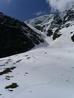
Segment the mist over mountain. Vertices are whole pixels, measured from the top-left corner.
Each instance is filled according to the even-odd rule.
[[[53,10],[65,11],[63,10],[70,9],[73,5],[74,7],[74,0],[48,0],[46,1],[50,4],[48,5],[52,7],[50,8]]]

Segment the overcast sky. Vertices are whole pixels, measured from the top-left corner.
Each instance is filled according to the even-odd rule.
[[[50,12],[49,4],[45,1],[47,0],[0,0],[0,11],[5,13],[6,14],[19,19],[21,20],[25,20],[31,18],[36,17],[36,14],[38,16],[42,14],[44,14]]]

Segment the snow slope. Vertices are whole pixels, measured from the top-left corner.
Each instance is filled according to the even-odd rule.
[[[74,26],[73,15],[73,11],[72,13],[72,18],[70,15],[66,16],[63,24],[60,24],[60,28],[58,27],[59,25],[59,23],[57,23],[57,19],[50,21],[48,21],[48,16],[44,16],[45,21],[41,23],[46,26],[44,27],[46,30],[50,28],[50,23],[52,28],[52,29],[54,32],[52,33],[55,33],[56,30],[54,29],[58,29],[59,28],[58,32],[55,34],[61,34],[61,36],[57,37],[54,41],[53,38],[54,34],[51,35],[50,37],[46,35],[46,33],[38,30],[29,24],[27,25],[34,31],[42,35],[42,38],[47,42],[41,45],[37,46],[31,50],[27,52],[15,55],[5,58],[0,59],[0,98],[74,98]],[[51,24],[52,21],[53,21],[53,23]],[[71,19],[69,18],[71,17]],[[41,20],[41,17],[40,18]],[[59,19],[60,21],[60,18]]]
[[[61,37],[60,37],[54,41],[50,38],[49,37],[45,37],[45,39],[49,45],[46,47],[39,47],[28,52],[20,54],[5,58],[1,59],[0,60],[0,98],[74,98],[74,44],[71,39],[71,35],[74,35],[69,33],[72,32],[74,32],[74,25],[73,25],[70,27],[61,29],[60,32],[62,33]],[[4,87],[11,85],[13,83],[15,83],[19,86],[12,88],[7,89]],[[7,68],[13,68],[11,67],[16,67],[8,73],[1,73]]]

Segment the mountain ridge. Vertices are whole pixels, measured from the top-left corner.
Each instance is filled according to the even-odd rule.
[[[36,32],[33,30],[23,22],[20,21],[16,19],[12,18],[8,16],[7,16],[1,12],[0,13],[0,57],[10,56],[11,55],[27,51],[31,49],[36,45],[40,44],[40,43],[44,42],[44,41],[41,35]]]

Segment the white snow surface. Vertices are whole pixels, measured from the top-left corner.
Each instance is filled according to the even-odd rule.
[[[6,68],[16,67],[13,71],[2,75],[0,75],[0,98],[74,98],[74,42],[72,42],[71,37],[74,34],[70,34],[70,32],[74,32],[74,24],[73,26],[69,26],[71,27],[61,29],[60,32],[62,34],[61,37],[60,37],[54,41],[50,38],[49,37],[45,37],[45,39],[48,44],[48,46],[46,47],[40,47],[33,49],[30,51],[20,54],[15,55],[5,58],[0,59],[0,72],[1,72]],[[17,83],[18,87],[13,89],[5,89],[5,87],[12,84],[13,83]],[[8,80],[7,81],[6,76],[10,76],[10,80]],[[9,90],[13,90],[14,91],[9,91]]]

